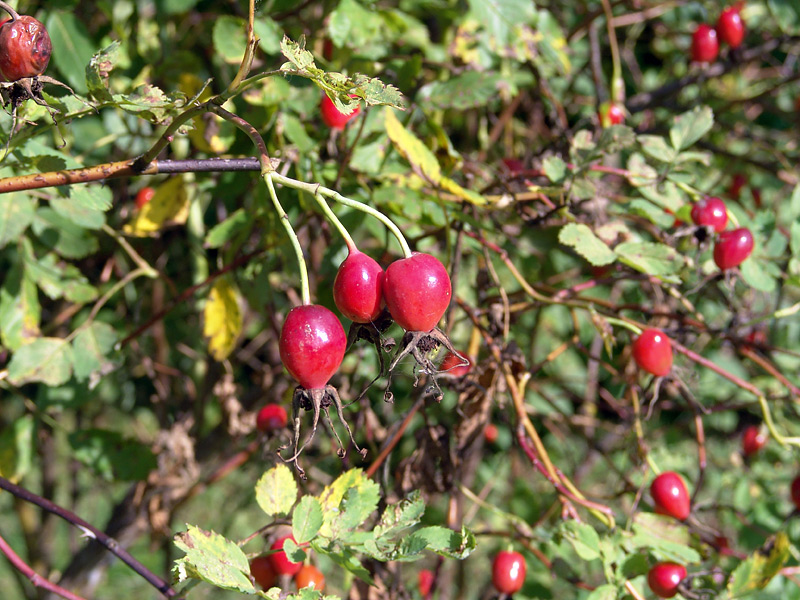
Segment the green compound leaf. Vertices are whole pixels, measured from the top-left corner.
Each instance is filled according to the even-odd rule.
[[[294,510],[292,520],[292,533],[297,543],[302,543],[310,541],[314,539],[322,526],[323,520],[322,509],[319,502],[316,498],[309,496],[304,496],[297,505]]]
[[[95,321],[79,333],[73,341],[74,373],[77,381],[84,381],[110,363],[108,356],[112,351],[118,337],[116,330],[106,323]]]
[[[594,266],[601,266],[609,264],[615,261],[618,256],[603,241],[599,239],[587,225],[581,224],[571,223],[563,226],[559,233],[559,241],[563,244],[574,248],[576,252],[582,256]]]
[[[271,517],[288,515],[297,498],[298,491],[296,483],[291,472],[287,466],[280,464],[263,474],[257,483],[255,489],[257,502],[263,511]]]
[[[175,545],[187,555],[176,563],[179,578],[195,577],[223,589],[255,594],[255,589],[249,577],[249,563],[245,554],[235,543],[212,531],[205,531],[191,525],[187,525],[187,531],[175,535]]]

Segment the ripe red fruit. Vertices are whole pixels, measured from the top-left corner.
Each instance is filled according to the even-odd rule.
[[[484,437],[486,442],[490,444],[494,444],[498,438],[498,429],[496,425],[488,423],[484,430]]]
[[[331,99],[324,93],[320,103],[320,109],[323,120],[327,126],[333,129],[343,130],[348,122],[360,112],[360,106],[357,106],[354,111],[349,114],[344,114],[338,110]],[[350,98],[357,98],[351,93]]]
[[[463,365],[461,359],[449,351],[440,365],[440,372],[444,372],[456,377],[461,377],[467,374],[471,371],[472,364],[470,363]]]
[[[739,228],[734,230],[720,233],[717,241],[714,246],[713,255],[714,262],[722,270],[728,270],[736,267],[746,260],[752,252],[754,245],[753,237],[749,229],[745,228]]]
[[[135,205],[137,209],[141,210],[146,204],[150,202],[155,194],[155,189],[151,187],[145,187],[140,189],[135,198]]]
[[[742,43],[744,36],[744,25],[742,21],[738,7],[730,7],[721,12],[716,28],[719,39],[733,48],[737,48]]]
[[[749,182],[747,178],[744,174],[737,173],[733,177],[730,185],[728,189],[728,194],[731,198],[735,200],[739,200],[740,198],[742,188]]]
[[[526,574],[526,565],[524,557],[519,552],[509,551],[501,551],[495,556],[492,567],[492,582],[497,591],[503,594],[513,594],[519,591],[523,586]]]
[[[423,598],[429,598],[435,577],[433,572],[423,568],[418,575],[418,586],[420,594]]]
[[[283,549],[284,542],[288,539],[294,540],[293,535],[288,535],[275,540],[270,549],[278,551],[269,555],[270,563],[276,574],[281,575],[295,575],[300,571],[303,564],[297,561],[297,563],[290,561]]]
[[[380,265],[373,259],[367,255],[357,250],[351,250],[348,256],[340,266],[333,284],[333,295],[336,306],[344,316],[356,323],[368,323],[374,320],[380,313],[382,308],[384,273]]]
[[[333,312],[321,305],[303,305],[290,310],[282,327],[279,344],[279,349],[282,362],[289,372],[304,389],[322,389],[339,367],[344,356],[346,345],[346,335],[340,322]]]
[[[622,124],[625,120],[625,111],[619,104],[606,102],[601,105],[598,115],[600,122],[603,127],[608,127],[612,125]]]
[[[742,435],[742,451],[745,456],[751,456],[758,452],[767,442],[767,437],[758,426],[752,425],[745,428]]]
[[[797,509],[800,510],[800,474],[793,479],[791,486],[791,497],[792,501]]]
[[[269,556],[259,556],[250,561],[250,572],[253,578],[259,586],[261,586],[265,591],[276,585],[277,577],[270,560]]]
[[[397,324],[408,331],[430,331],[438,324],[449,304],[451,296],[451,283],[448,273],[440,261],[431,255],[423,253],[414,253],[410,257],[394,261],[387,269],[384,282],[384,297],[391,316]]]
[[[678,591],[678,587],[682,580],[686,578],[687,572],[684,566],[675,563],[667,562],[663,562],[655,565],[648,571],[648,584],[653,593],[662,598],[670,598],[675,596]]]
[[[322,572],[313,565],[303,565],[295,575],[294,578],[295,583],[298,590],[311,586],[318,591],[322,591],[325,584],[325,578]]]
[[[47,67],[52,53],[52,44],[48,33],[44,25],[34,17],[20,15],[19,19],[6,21],[0,28],[0,72],[7,81],[12,82],[23,78],[37,76],[43,73]]]
[[[525,170],[523,162],[519,159],[510,157],[502,158],[502,163],[508,170],[511,175],[517,174]]]
[[[710,226],[718,233],[723,231],[727,224],[728,218],[726,208],[724,203],[719,197],[704,197],[693,205],[691,212],[692,221],[697,225],[702,226]]]
[[[686,486],[682,478],[675,472],[669,471],[661,474],[656,477],[651,484],[650,491],[658,513],[668,515],[680,520],[685,520],[689,515],[691,511],[691,500]]]
[[[717,58],[719,50],[719,43],[717,37],[717,33],[713,28],[706,24],[702,24],[697,27],[692,38],[691,55],[693,61],[704,63],[713,62]]]
[[[266,405],[260,409],[257,415],[256,422],[257,429],[263,432],[268,432],[286,427],[288,420],[287,413],[284,407],[280,405],[272,403]]]
[[[644,329],[640,336],[635,339],[632,345],[632,352],[634,360],[639,367],[645,371],[657,376],[667,375],[671,370],[673,358],[672,349],[669,338],[660,329]]]

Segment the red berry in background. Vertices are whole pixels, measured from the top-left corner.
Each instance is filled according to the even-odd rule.
[[[745,228],[740,228],[733,230],[720,233],[713,250],[713,257],[714,261],[719,268],[724,271],[737,267],[749,257],[752,252],[754,245],[753,237],[749,229]]]
[[[333,284],[333,295],[336,306],[343,315],[352,321],[358,323],[368,323],[374,320],[381,312],[383,300],[383,290],[384,272],[380,265],[373,259],[367,255],[357,250],[351,250],[348,256],[340,266]]]
[[[270,560],[269,556],[259,556],[250,561],[250,572],[253,578],[258,585],[265,590],[267,590],[276,585],[277,577]]]
[[[425,599],[430,596],[435,577],[433,572],[424,568],[418,574],[418,586],[420,594]]]
[[[751,456],[757,453],[767,442],[767,436],[761,430],[761,428],[755,425],[752,425],[745,428],[742,435],[742,451],[745,456]]]
[[[675,596],[678,591],[678,587],[682,580],[686,578],[687,574],[685,567],[676,563],[666,562],[655,564],[648,572],[648,584],[651,590],[656,595],[661,598],[670,598]]]
[[[791,486],[791,498],[793,503],[798,510],[800,510],[800,474],[793,479]]]
[[[16,20],[9,20],[0,27],[0,72],[7,81],[12,82],[24,78],[37,76],[43,73],[47,67],[52,53],[52,44],[48,33],[44,25],[35,18],[28,16],[21,16]]]
[[[462,364],[462,360],[457,356],[451,352],[448,352],[441,364],[439,370],[440,372],[444,372],[456,377],[460,377],[468,374],[471,370],[472,364],[468,362],[466,365]]]
[[[741,191],[745,185],[747,185],[748,181],[747,177],[743,174],[737,173],[733,177],[730,185],[728,189],[728,194],[732,199],[736,200],[740,200]]]
[[[276,574],[281,575],[294,575],[298,573],[303,565],[301,562],[294,562],[290,561],[283,549],[284,542],[288,539],[294,540],[293,536],[288,535],[278,539],[272,544],[271,549],[279,551],[269,555],[270,563]]]
[[[311,586],[318,591],[322,591],[325,584],[325,578],[322,572],[313,565],[303,565],[295,575],[294,579],[297,589],[300,590]]]
[[[694,204],[691,210],[691,218],[696,225],[703,226],[710,226],[718,233],[723,231],[727,224],[728,218],[726,208],[724,203],[720,198],[714,197],[705,197]]]
[[[721,12],[716,26],[716,30],[720,41],[727,44],[732,48],[736,48],[741,45],[744,37],[744,25],[742,21],[738,7],[730,7]]]
[[[288,420],[287,412],[283,406],[274,403],[266,405],[260,409],[257,415],[256,422],[257,429],[263,432],[268,432],[286,427]]]
[[[360,112],[360,106],[358,106],[349,114],[344,114],[338,110],[331,99],[325,93],[320,103],[320,109],[323,120],[327,126],[333,129],[343,130],[348,122]],[[350,95],[351,99],[358,96]]]
[[[516,158],[507,157],[502,159],[502,163],[508,170],[511,175],[517,174],[525,170],[524,165],[522,161]]]
[[[151,187],[145,187],[139,190],[135,198],[135,205],[137,209],[141,210],[144,206],[150,202],[155,194],[155,189]]]
[[[498,436],[498,429],[496,425],[488,423],[484,430],[484,438],[487,443],[492,444],[496,443]]]
[[[657,376],[664,376],[670,372],[673,360],[672,349],[669,338],[660,329],[644,329],[639,337],[635,339],[632,345],[632,352],[634,360],[640,369]]]
[[[440,261],[431,255],[423,253],[414,253],[410,257],[394,261],[387,269],[384,282],[384,296],[388,310],[396,323],[408,331],[430,331],[436,326],[448,307],[451,296],[451,285],[449,275]]]
[[[598,114],[600,121],[602,127],[607,127],[624,123],[626,115],[624,109],[616,103],[605,102],[600,106],[600,110]]]
[[[501,551],[495,556],[492,567],[492,582],[496,590],[503,594],[513,594],[519,591],[523,586],[526,574],[526,565],[524,557],[519,552],[509,551]]]
[[[685,520],[689,515],[691,511],[691,500],[686,486],[682,478],[675,472],[669,471],[661,474],[656,477],[651,484],[650,491],[658,513],[668,515],[680,520]]]
[[[692,39],[691,54],[693,62],[707,63],[715,61],[718,55],[719,49],[719,43],[717,37],[717,33],[713,28],[706,24],[700,24],[694,32]]]
[[[346,335],[340,322],[333,312],[321,305],[304,305],[290,309],[282,328],[279,343],[279,349],[282,362],[289,372],[305,390],[323,388],[339,367],[344,356],[346,345]]]

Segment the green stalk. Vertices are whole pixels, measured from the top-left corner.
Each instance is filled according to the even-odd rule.
[[[321,195],[318,193],[313,196],[328,219],[335,227],[343,237],[348,248],[351,253],[358,251],[355,243],[348,231],[330,208],[327,203]]]

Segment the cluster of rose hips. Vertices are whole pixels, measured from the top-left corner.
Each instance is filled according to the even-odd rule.
[[[719,53],[719,45],[721,41],[734,49],[740,46],[744,38],[744,25],[740,14],[741,6],[737,4],[722,11],[719,17],[715,28],[707,24],[700,24],[695,31],[692,38],[691,54],[693,62],[708,63],[715,61]]]
[[[695,225],[707,228],[717,235],[713,251],[713,258],[715,263],[723,272],[737,267],[749,257],[754,247],[754,242],[752,234],[748,228],[741,227],[730,231],[725,231],[728,221],[727,211],[723,201],[716,197],[705,197],[694,204],[691,211],[691,217]]]
[[[323,591],[325,579],[321,571],[311,564],[297,563],[290,561],[283,549],[284,542],[288,539],[294,539],[290,534],[277,540],[271,546],[272,554],[256,557],[250,561],[250,569],[251,575],[257,584],[265,590],[275,587],[278,583],[280,577],[293,577],[296,587],[298,591],[311,586],[318,591]]]

